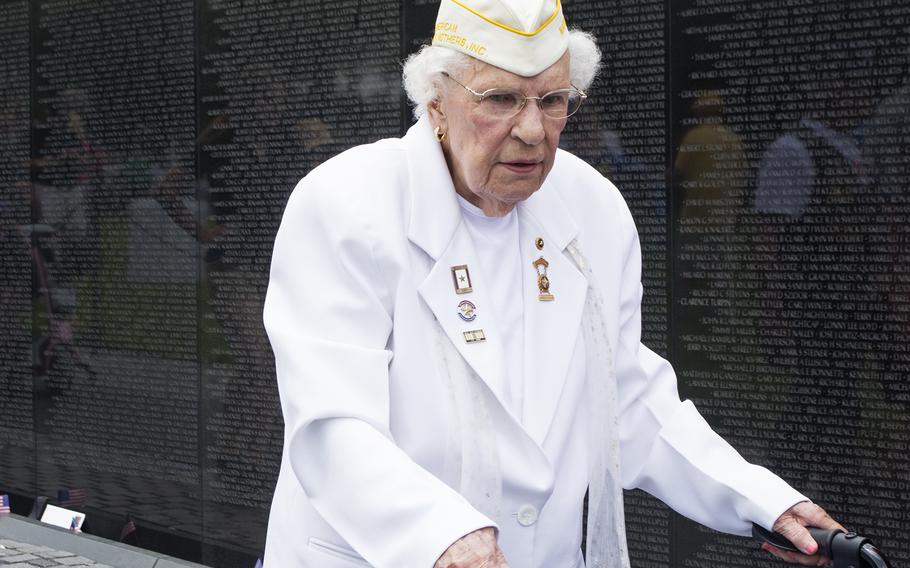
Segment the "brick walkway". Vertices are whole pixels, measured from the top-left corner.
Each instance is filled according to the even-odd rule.
[[[107,565],[97,563],[92,560],[68,552],[55,550],[44,546],[39,546],[3,539],[0,542],[0,568],[52,568],[56,567],[77,568],[114,568]]]

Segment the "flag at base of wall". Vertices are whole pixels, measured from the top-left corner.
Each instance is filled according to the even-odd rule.
[[[81,529],[80,527],[82,519],[78,516],[73,516],[69,528],[69,530],[76,533],[81,533]]]
[[[64,508],[67,508],[84,504],[86,497],[86,491],[83,489],[62,489],[58,491],[57,498],[57,505]]]
[[[0,495],[0,514],[10,514],[11,510],[10,509],[9,495]]]

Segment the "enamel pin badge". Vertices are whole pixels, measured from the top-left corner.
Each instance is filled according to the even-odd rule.
[[[469,271],[467,265],[459,265],[457,266],[452,266],[451,269],[456,294],[467,294],[473,292]]]
[[[555,296],[549,291],[550,283],[547,273],[547,270],[549,263],[545,258],[541,257],[532,263],[537,272],[537,281],[539,292],[538,299],[543,302],[555,300]]]
[[[458,314],[461,319],[466,322],[470,322],[476,319],[477,316],[476,311],[476,306],[471,302],[467,300],[462,300],[458,305]]]
[[[477,330],[466,331],[462,333],[465,339],[468,344],[484,342],[486,339],[484,332],[481,328]]]

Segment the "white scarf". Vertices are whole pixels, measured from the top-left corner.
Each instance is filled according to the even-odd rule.
[[[620,470],[617,383],[604,315],[604,303],[588,262],[574,240],[566,248],[577,267],[587,279],[588,285],[582,321],[586,358],[586,391],[589,407],[589,500],[587,526],[586,568],[629,568]],[[479,511],[494,520],[501,520],[502,473],[490,409],[490,397],[482,380],[476,375],[437,324],[436,349],[445,370],[449,395],[450,414],[455,422],[449,430],[446,456],[449,479],[460,479],[459,492]]]
[[[577,240],[573,240],[567,247],[569,254],[588,282],[588,287],[582,320],[586,357],[586,386],[589,403],[589,455],[594,457],[589,462],[589,498],[587,527],[586,568],[630,568],[626,539],[622,484],[620,474],[619,422],[617,379],[604,316],[604,302],[589,264],[578,247]]]

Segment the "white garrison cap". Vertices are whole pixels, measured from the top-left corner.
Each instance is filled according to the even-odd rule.
[[[537,75],[559,60],[568,48],[568,31],[560,0],[441,0],[432,44],[454,49],[487,63],[525,77]]]

